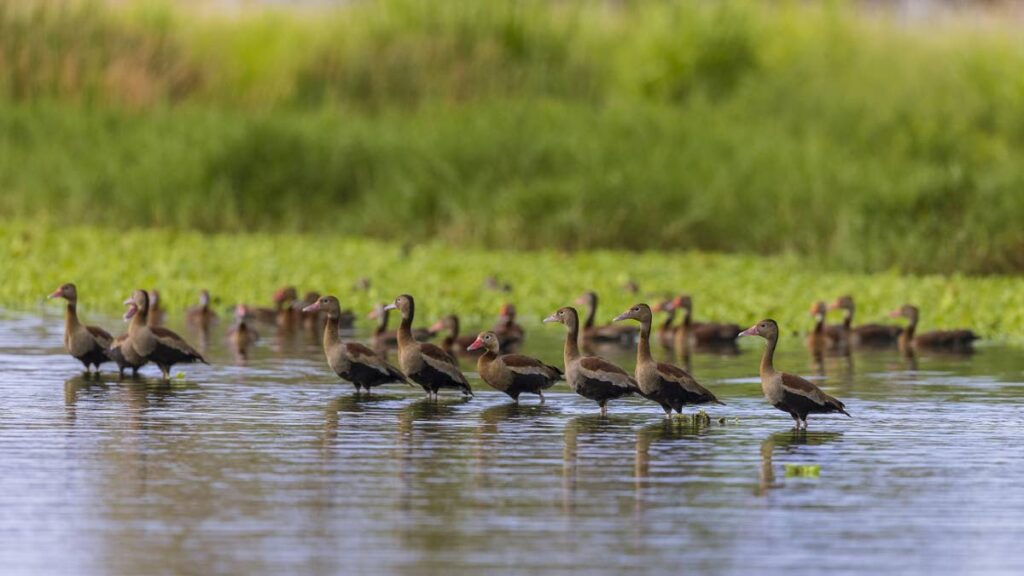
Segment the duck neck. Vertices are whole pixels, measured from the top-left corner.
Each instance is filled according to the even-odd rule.
[[[854,313],[854,308],[847,308],[845,311],[843,326],[845,331],[849,331],[852,326],[852,321]]]
[[[596,314],[597,304],[597,300],[596,296],[588,301],[588,311],[586,319],[584,324],[584,328],[588,330],[593,328]]]
[[[692,313],[691,308],[687,307],[684,310],[684,314],[682,324],[686,329],[690,328],[692,321]]]
[[[580,353],[578,340],[579,334],[579,324],[578,317],[573,316],[567,324],[566,341],[565,339],[563,359],[566,366],[580,357]]]
[[[456,317],[452,317],[450,320],[450,338],[452,342],[457,341],[460,333],[460,328],[459,319]]]
[[[673,322],[675,318],[676,312],[674,308],[669,310],[666,318],[661,325],[659,329],[659,333],[666,333],[671,331]]]
[[[380,336],[386,332],[389,319],[389,315],[390,311],[386,310],[382,310],[379,315],[377,324],[374,333],[376,336]]]
[[[913,339],[917,327],[918,319],[916,315],[913,315],[908,318],[908,323],[903,331],[903,337],[909,341]]]
[[[79,326],[80,324],[77,314],[77,306],[76,302],[68,301],[65,308],[65,329],[66,333],[69,333]]]
[[[652,361],[650,345],[651,318],[641,320],[638,346],[637,351],[637,364],[646,363]]]
[[[414,342],[414,338],[412,334],[412,325],[414,317],[414,305],[411,301],[409,304],[408,313],[403,313],[401,323],[397,334],[397,338],[399,346],[404,346]]]
[[[129,325],[128,332],[130,335],[135,333],[140,329],[148,325],[148,310],[139,309],[131,319]]]
[[[819,335],[823,333],[824,329],[824,314],[817,314],[815,317],[815,323],[813,333]]]
[[[478,357],[477,363],[478,373],[482,374],[486,367],[488,366],[497,359],[498,355],[496,351],[489,349],[487,349],[483,354]]]
[[[760,375],[763,377],[776,373],[773,365],[773,358],[777,344],[778,338],[778,334],[766,339],[767,343],[763,353],[760,365]]]
[[[340,316],[328,316],[324,329],[323,343],[325,350],[330,346],[338,344],[341,342],[340,329],[339,324]]]

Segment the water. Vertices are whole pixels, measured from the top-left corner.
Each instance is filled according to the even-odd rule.
[[[357,398],[330,373],[316,344],[305,338],[277,340],[268,330],[248,365],[240,366],[225,350],[221,326],[208,341],[212,366],[185,366],[186,378],[162,385],[148,366],[144,381],[119,383],[108,365],[101,382],[84,380],[78,364],[63,353],[58,315],[0,313],[0,563],[4,573],[147,574],[387,573],[392,574],[571,573],[791,573],[795,572],[1020,573],[1024,568],[1024,452],[1021,447],[1024,395],[1024,350],[984,346],[971,358],[919,356],[915,365],[893,353],[859,354],[814,365],[795,338],[784,340],[776,366],[813,377],[845,402],[855,417],[811,416],[809,433],[792,433],[792,420],[762,400],[756,375],[761,340],[746,342],[739,357],[692,357],[692,372],[729,405],[709,408],[712,424],[663,423],[658,406],[633,399],[612,403],[608,419],[561,383],[542,406],[529,396],[519,408],[475,379],[476,398],[468,402],[450,395],[433,404],[412,388],[389,387],[369,398]],[[528,326],[528,351],[555,362],[560,358],[561,326]],[[819,476],[793,476],[792,465],[819,465]],[[631,369],[630,352],[608,355]]]

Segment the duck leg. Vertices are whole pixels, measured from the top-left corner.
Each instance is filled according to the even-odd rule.
[[[599,402],[601,416],[606,416],[607,414],[607,409],[606,402],[604,401],[600,401],[602,402]]]
[[[540,398],[540,404],[544,404],[545,400],[545,398],[543,393],[544,392],[540,390],[539,389],[537,393]]]

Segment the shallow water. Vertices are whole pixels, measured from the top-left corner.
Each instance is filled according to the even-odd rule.
[[[1024,350],[982,346],[973,357],[919,357],[912,363],[891,352],[828,359],[815,366],[794,337],[783,341],[776,365],[808,376],[845,401],[854,418],[811,416],[809,433],[793,433],[791,418],[765,404],[756,378],[760,341],[745,342],[739,356],[694,355],[693,373],[729,405],[708,408],[710,426],[681,420],[666,425],[657,406],[635,399],[612,402],[608,418],[561,383],[541,406],[530,396],[518,408],[476,379],[471,402],[450,395],[433,404],[411,388],[389,387],[362,399],[333,377],[311,337],[276,338],[270,328],[244,367],[226,352],[222,325],[207,341],[212,366],[184,366],[185,377],[162,385],[148,366],[143,380],[119,382],[108,364],[100,381],[83,379],[80,365],[62,351],[60,317],[6,312],[0,314],[0,561],[5,573],[464,573],[789,573],[802,571],[923,573],[1016,572],[1024,570],[1024,449]],[[528,351],[555,362],[560,358],[561,326],[528,326]],[[796,476],[793,465],[820,465],[818,476]],[[632,369],[631,352],[605,354]]]

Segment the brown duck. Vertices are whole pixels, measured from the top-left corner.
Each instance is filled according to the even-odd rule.
[[[973,348],[973,341],[980,338],[970,330],[964,329],[933,331],[917,334],[916,330],[919,314],[918,308],[907,303],[899,309],[891,312],[890,316],[895,318],[902,317],[908,320],[906,327],[902,329],[898,339],[898,344],[901,351],[907,352],[918,349],[942,350],[952,352],[970,352]]]
[[[149,326],[160,326],[163,324],[165,315],[162,306],[159,290],[153,289],[147,292],[150,304],[150,309],[147,322]]]
[[[680,414],[684,405],[710,403],[723,404],[708,390],[702,386],[686,371],[674,365],[655,361],[651,354],[650,337],[653,315],[649,306],[644,303],[638,303],[615,318],[615,321],[636,320],[640,322],[640,327],[635,374],[635,379],[639,387],[639,393],[645,398],[659,404],[665,412],[666,418],[670,418],[673,410]]]
[[[170,369],[176,364],[198,362],[207,363],[203,357],[179,335],[167,328],[148,326],[149,297],[145,290],[136,290],[125,303],[129,307],[124,318],[130,321],[127,340],[123,346],[127,346],[142,359],[155,363],[160,369],[164,380],[170,380]]]
[[[486,383],[497,390],[505,393],[517,403],[520,395],[525,393],[538,395],[542,404],[544,400],[543,390],[547,389],[563,377],[561,370],[528,356],[517,354],[500,354],[500,340],[497,334],[491,331],[480,333],[467,349],[471,351],[484,349],[484,353],[477,360],[478,373]]]
[[[674,339],[674,345],[677,350],[684,350],[693,347],[701,348],[728,347],[735,346],[735,341],[742,328],[738,325],[730,323],[700,322],[693,320],[693,307],[692,298],[687,295],[682,295],[673,300],[672,307],[683,311],[683,317],[680,324],[676,329]]]
[[[832,345],[840,348],[851,347],[887,347],[896,345],[902,328],[894,325],[874,324],[864,324],[853,326],[855,306],[852,296],[845,295],[838,298],[828,306],[830,310],[844,310],[844,316],[843,323],[838,325],[830,325],[826,327],[826,333]]]
[[[510,303],[506,303],[499,309],[499,317],[492,330],[498,337],[500,346],[504,348],[521,344],[525,336],[525,332],[523,328],[516,320],[517,311],[515,306]]]
[[[588,291],[576,299],[576,305],[585,306],[587,310],[582,332],[583,338],[585,342],[596,344],[619,344],[625,346],[632,345],[639,331],[633,326],[619,324],[595,325],[596,315],[599,299],[595,291]]]
[[[64,283],[51,294],[49,298],[61,298],[66,299],[64,335],[64,346],[68,353],[83,364],[87,372],[91,372],[90,366],[94,366],[98,374],[100,365],[110,360],[108,352],[113,340],[110,334],[100,327],[81,324],[77,314],[77,289],[74,283]]]
[[[248,322],[249,316],[249,311],[247,305],[241,304],[235,308],[235,322],[228,334],[228,338],[232,349],[237,356],[241,358],[247,358],[249,348],[253,346],[259,339],[259,335],[257,331],[250,327]]]
[[[566,381],[575,393],[598,403],[602,415],[606,414],[608,401],[639,392],[639,387],[635,379],[617,365],[597,356],[582,356],[579,347],[579,315],[574,307],[563,307],[544,319],[544,323],[555,322],[563,324],[567,329],[563,355]]]
[[[796,429],[807,428],[806,418],[809,414],[838,412],[850,416],[842,402],[830,396],[810,382],[796,375],[776,371],[773,364],[773,358],[779,336],[779,329],[775,320],[765,319],[739,334],[740,337],[752,335],[760,336],[767,341],[760,365],[760,376],[763,393],[768,402],[778,409],[790,414],[794,420]]]
[[[207,332],[212,325],[218,320],[218,314],[212,309],[210,295],[208,290],[202,289],[199,294],[199,300],[198,304],[189,308],[186,312],[186,322],[203,332]]]
[[[811,332],[805,337],[805,344],[808,350],[812,355],[821,356],[829,345],[828,338],[825,331],[825,319],[827,308],[824,302],[819,301],[812,304],[809,313],[814,319],[814,326]]]
[[[391,383],[409,383],[401,371],[384,360],[375,351],[360,343],[343,341],[340,334],[340,322],[343,312],[337,298],[333,296],[322,296],[314,303],[302,309],[303,313],[323,313],[326,317],[323,338],[323,347],[329,366],[339,377],[353,384],[357,395],[364,387],[368,394],[373,387]]]
[[[455,358],[460,354],[476,354],[477,352],[469,351],[468,348],[475,340],[473,336],[464,336],[460,335],[460,321],[458,316],[454,314],[449,314],[435,322],[428,330],[433,334],[437,334],[447,331],[447,335],[440,341],[439,346]]]
[[[415,303],[412,296],[406,294],[398,296],[393,303],[386,306],[384,310],[399,310],[402,316],[402,322],[397,334],[400,366],[407,377],[419,385],[431,396],[436,397],[440,389],[453,389],[461,391],[463,395],[472,396],[473,394],[467,379],[459,369],[455,359],[445,350],[433,344],[420,342],[413,336],[412,327],[415,311]]]

